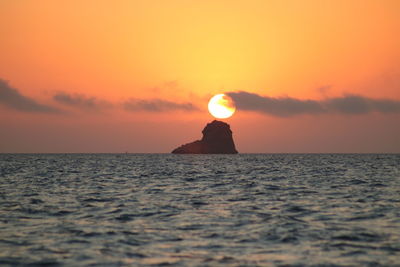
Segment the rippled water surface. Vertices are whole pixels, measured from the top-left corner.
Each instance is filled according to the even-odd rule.
[[[373,154],[369,155],[312,154],[296,155],[287,154],[191,155],[146,154],[70,154],[26,155],[2,154],[0,158],[0,265],[64,265],[68,266],[85,265],[119,266],[124,265],[247,266],[400,266],[400,155]]]

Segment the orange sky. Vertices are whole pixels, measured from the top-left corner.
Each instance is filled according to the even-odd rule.
[[[242,91],[275,98],[288,97],[300,100],[323,100],[351,94],[373,99],[400,101],[400,0],[328,1],[254,1],[250,0],[190,1],[183,0],[129,1],[74,0],[64,1],[42,0],[2,0],[0,4],[0,79],[8,82],[7,88],[14,88],[21,97],[10,98],[0,94],[0,152],[169,152],[178,145],[200,138],[202,128],[213,119],[206,109],[208,99],[216,93]],[[346,114],[331,112],[324,114],[300,114],[288,117],[281,117],[256,111],[238,109],[234,116],[226,121],[231,125],[239,152],[400,152],[400,112],[368,112],[361,114]],[[34,105],[31,110],[23,109],[17,102],[24,98],[50,108],[46,111]],[[162,108],[156,110],[131,105],[139,100]]]

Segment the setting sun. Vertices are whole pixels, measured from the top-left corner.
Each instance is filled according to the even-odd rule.
[[[211,98],[208,104],[208,109],[211,114],[212,115],[217,118],[221,119],[225,119],[231,117],[234,113],[236,109],[233,101],[232,98],[224,94],[217,94]]]

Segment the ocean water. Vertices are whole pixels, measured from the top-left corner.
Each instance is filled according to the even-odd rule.
[[[400,154],[255,154],[219,155],[127,154],[1,154],[0,159],[0,266],[162,266],[166,265],[181,266],[400,266]]]

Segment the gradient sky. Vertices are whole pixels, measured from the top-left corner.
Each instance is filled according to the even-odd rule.
[[[169,152],[179,145],[201,138],[201,129],[214,118],[207,112],[207,101],[216,93],[229,93],[234,99],[238,108],[234,116],[226,120],[231,126],[238,152],[258,153],[287,152],[400,152],[400,0],[275,1],[229,0],[211,1],[163,0],[145,1],[59,0],[0,0],[0,152]]]

